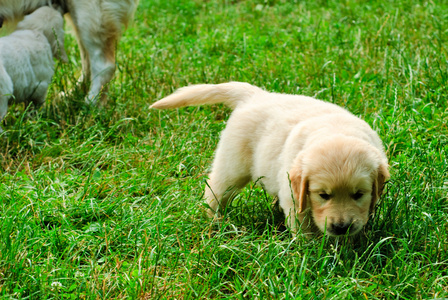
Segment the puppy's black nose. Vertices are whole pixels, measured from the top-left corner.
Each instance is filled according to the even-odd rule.
[[[350,227],[350,223],[333,223],[332,225],[331,223],[330,229],[331,233],[335,235],[342,235],[346,234]]]

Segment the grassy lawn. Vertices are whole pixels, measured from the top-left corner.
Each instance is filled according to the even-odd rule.
[[[66,48],[71,62],[58,65],[46,105],[35,114],[28,113],[22,105],[11,106],[2,126],[9,134],[0,138],[0,296],[5,299],[427,299],[448,296],[448,127],[448,4],[444,1],[339,1],[333,0],[309,1],[257,0],[228,1],[172,0],[141,0],[134,22],[125,33],[119,45],[116,77],[110,86],[108,106],[101,108],[87,108],[78,92],[63,98],[56,97],[61,90],[68,90],[75,84],[81,68],[76,40],[68,33]],[[219,83],[231,80],[245,81],[275,92],[303,94],[341,105],[367,121],[382,136],[391,165],[391,176],[375,214],[360,237],[340,240],[324,238],[308,240],[299,235],[295,240],[284,226],[274,199],[253,183],[233,201],[222,224],[213,224],[201,214],[203,188],[216,144],[231,110],[220,105],[158,111],[149,109],[149,105],[179,87],[196,83]]]

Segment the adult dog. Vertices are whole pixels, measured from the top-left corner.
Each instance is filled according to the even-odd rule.
[[[0,27],[4,20],[13,20],[31,12],[42,6],[54,4],[62,8],[63,12],[66,13],[75,30],[81,54],[82,62],[82,75],[80,81],[82,87],[90,87],[85,101],[90,104],[94,104],[98,101],[100,93],[105,93],[108,84],[114,75],[115,69],[115,49],[122,32],[122,27],[126,25],[131,19],[138,4],[138,0],[0,0]]]
[[[387,159],[380,139],[376,132],[365,122],[339,106],[304,96],[270,93],[246,83],[231,82],[215,85],[196,85],[180,89],[175,93],[153,104],[153,108],[164,109],[192,105],[223,103],[234,109],[221,136],[205,192],[205,197],[209,207],[208,213],[210,217],[216,216],[226,205],[229,199],[250,181],[260,179],[265,189],[272,195],[277,195],[288,224],[294,234],[300,225],[304,233],[325,232],[330,236],[351,235],[358,233],[368,221],[369,216],[381,194],[384,182],[389,176]]]

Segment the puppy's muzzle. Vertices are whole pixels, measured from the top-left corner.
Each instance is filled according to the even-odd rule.
[[[344,235],[348,233],[349,235],[357,231],[356,225],[351,221],[349,222],[345,222],[333,223],[329,225],[327,229],[331,235],[336,236]]]

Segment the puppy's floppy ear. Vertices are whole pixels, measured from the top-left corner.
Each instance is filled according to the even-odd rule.
[[[308,181],[301,168],[297,160],[296,161],[296,165],[291,169],[289,174],[290,182],[293,194],[294,200],[297,201],[298,209],[297,213],[302,213],[307,207],[307,199],[308,185]]]
[[[372,195],[372,199],[370,207],[370,209],[373,213],[376,204],[380,197],[382,193],[384,186],[385,180],[389,179],[390,175],[388,169],[388,165],[385,163],[383,163],[379,166],[376,177],[373,184]]]

